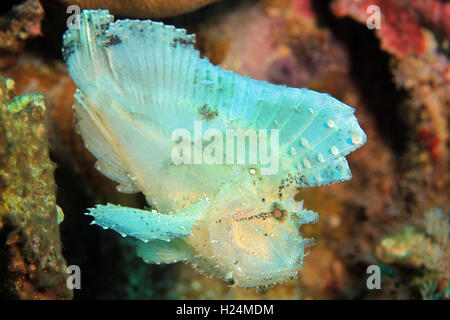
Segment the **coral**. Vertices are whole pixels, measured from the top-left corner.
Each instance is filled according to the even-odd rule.
[[[417,268],[424,267],[431,271],[436,271],[442,274],[445,278],[450,279],[450,247],[448,241],[450,234],[450,224],[448,215],[443,213],[440,209],[434,209],[426,212],[423,224],[424,231],[418,230],[412,226],[405,226],[400,232],[382,239],[376,250],[376,255],[378,259],[384,263],[391,264],[395,263]]]
[[[450,42],[450,3],[444,3],[438,0],[412,0],[408,1],[400,0],[334,0],[332,8],[337,17],[342,17],[348,15],[353,17],[362,23],[366,23],[367,18],[372,14],[367,12],[368,5],[376,5],[380,8],[382,28],[376,32],[378,32],[382,42],[382,48],[396,55],[400,58],[407,54],[413,53],[419,55],[424,52],[425,42],[422,26],[425,26],[443,35]]]
[[[23,3],[12,7],[8,12],[3,13],[0,17],[0,69],[3,69],[15,63],[24,46],[27,39],[41,35],[41,22],[44,16],[44,11],[39,1],[40,0],[28,0]]]
[[[19,96],[11,99],[15,81],[1,78],[0,87],[1,110],[0,115],[0,183],[1,187],[0,204],[0,235],[3,242],[0,256],[1,272],[6,286],[4,295],[26,299],[68,299],[72,297],[72,293],[66,285],[66,262],[62,256],[59,229],[59,223],[63,220],[62,210],[56,206],[56,188],[53,178],[54,165],[49,158],[46,125],[46,110],[43,97],[37,94]]]
[[[376,254],[377,258],[384,263],[389,264],[400,264],[416,268],[419,268],[423,266],[434,271],[441,269],[441,264],[443,261],[443,252],[440,247],[434,244],[432,240],[422,233],[417,231],[412,226],[407,226],[398,233],[383,239],[376,250]]]
[[[371,5],[376,5],[380,8],[381,16],[381,27],[377,32],[381,40],[381,47],[386,50],[401,58],[408,54],[413,54],[420,55],[424,53],[425,49],[425,38],[418,18],[412,11],[407,9],[407,2],[399,0],[380,0],[376,1],[370,0],[361,0],[357,1],[349,0],[334,0],[332,7],[333,11],[336,16],[341,17],[348,15],[352,16],[360,22],[365,24],[369,16],[366,9]]]
[[[450,89],[450,65],[448,57],[445,53],[450,37],[450,4],[433,0],[425,1],[403,1],[397,0],[359,1],[335,0],[332,5],[333,11],[336,16],[341,17],[348,15],[365,24],[368,17],[366,10],[369,5],[374,4],[380,6],[381,16],[381,28],[376,32],[381,41],[381,48],[393,55],[393,72],[398,85],[411,92],[414,106],[417,110],[422,105],[426,110],[425,120],[413,119],[419,123],[416,127],[423,143],[434,159],[442,157],[445,163],[448,156],[444,149],[448,139],[447,126],[448,108],[450,104],[450,97],[448,93]],[[447,37],[447,41],[440,43],[436,40],[437,36],[427,29],[428,24],[424,23],[423,20],[431,22],[431,30],[442,27]],[[415,112],[420,114],[420,109]]]
[[[435,0],[417,1],[388,0],[366,1],[333,0],[331,7],[337,17],[349,16],[365,25],[368,17],[367,7],[372,4],[379,5],[381,13],[381,28],[374,31],[380,41],[380,47],[390,54],[390,68],[395,82],[398,88],[407,92],[408,96],[397,108],[402,114],[402,119],[410,131],[404,136],[407,141],[406,151],[401,158],[401,178],[404,182],[399,190],[403,195],[409,197],[409,202],[414,204],[415,209],[409,208],[419,214],[422,209],[434,205],[446,207],[449,203],[446,193],[450,184],[449,156],[448,145],[450,138],[448,130],[449,126],[450,94],[449,26],[450,4]]]
[[[413,11],[424,21],[424,23],[432,29],[442,33],[447,39],[447,41],[450,41],[450,3],[441,1],[433,0],[410,0],[408,4]]]
[[[417,228],[410,225],[406,225],[398,232],[383,238],[376,247],[376,256],[383,264],[393,264],[418,270],[419,271],[424,268],[424,274],[420,277],[416,278],[415,282],[420,286],[420,291],[423,298],[426,299],[448,296],[449,292],[450,274],[450,247],[449,243],[450,229],[450,219],[448,214],[443,213],[441,209],[437,208],[426,211],[424,219],[421,228]],[[442,293],[435,294],[440,283],[441,284]]]
[[[423,281],[420,288],[420,292],[423,300],[430,300],[449,299],[450,297],[450,280],[447,285],[443,290],[439,290],[438,283],[437,281],[433,279],[434,280],[427,280]]]
[[[87,9],[108,8],[113,13],[117,15],[122,16],[141,18],[156,18],[169,17],[178,15],[193,11],[204,6],[219,0],[142,0],[128,1],[126,2],[118,0],[58,0],[68,6],[73,5],[77,5],[83,9]]]
[[[448,121],[450,106],[450,61],[447,55],[441,51],[432,34],[426,33],[427,44],[425,52],[420,56],[412,55],[408,55],[401,59],[393,59],[393,68],[394,78],[397,84],[411,93],[412,104],[410,106],[416,115],[411,121],[413,121],[419,136],[421,146],[427,151],[430,160],[427,162],[434,162],[439,161],[445,163],[449,157],[446,145],[449,140],[448,128],[449,124]]]

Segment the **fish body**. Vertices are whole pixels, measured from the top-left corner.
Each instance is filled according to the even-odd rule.
[[[303,238],[299,231],[301,224],[316,222],[319,216],[292,199],[300,187],[319,186],[351,179],[351,175],[345,156],[365,143],[366,138],[354,115],[354,109],[328,95],[306,89],[290,88],[251,79],[213,65],[194,48],[195,36],[186,34],[185,30],[151,21],[127,20],[113,21],[113,17],[105,10],[86,10],[80,15],[80,28],[68,30],[64,35],[63,53],[71,76],[78,87],[74,107],[78,129],[87,147],[97,158],[97,169],[117,183],[121,192],[143,192],[149,204],[158,210],[149,211],[110,205],[89,209],[95,224],[137,239],[137,253],[148,263],[189,262],[201,270],[242,287],[251,287],[276,284],[295,275],[301,268],[306,249],[313,241]]]

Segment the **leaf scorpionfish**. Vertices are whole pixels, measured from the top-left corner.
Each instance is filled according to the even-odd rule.
[[[300,226],[318,221],[317,213],[303,208],[303,203],[293,200],[299,188],[331,184],[351,179],[351,174],[345,156],[366,143],[366,136],[354,115],[354,109],[328,95],[303,88],[292,88],[251,79],[213,65],[194,48],[195,35],[188,35],[185,30],[149,20],[115,20],[106,10],[84,10],[80,16],[78,28],[66,30],[63,40],[63,53],[70,75],[77,86],[74,105],[77,127],[87,149],[97,158],[96,169],[118,183],[118,190],[127,193],[142,192],[153,210],[144,210],[108,204],[89,209],[96,225],[136,239],[137,254],[147,263],[161,263],[188,262],[201,271],[241,287],[271,286],[296,276],[314,240],[301,237]]]

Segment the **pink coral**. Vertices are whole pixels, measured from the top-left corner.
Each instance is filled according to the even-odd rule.
[[[444,2],[433,0],[409,0],[409,6],[416,11],[416,12],[423,20],[427,24],[432,28],[440,31],[444,33],[448,41],[450,41],[450,2],[442,3]]]
[[[336,16],[341,17],[349,15],[364,24],[370,15],[366,9],[371,5],[375,5],[379,6],[381,14],[381,27],[378,31],[381,41],[381,45],[383,49],[399,57],[412,53],[419,55],[423,54],[425,50],[425,38],[420,23],[419,16],[413,11],[404,6],[404,1],[392,0],[363,0],[359,1],[347,0],[335,0],[332,5],[332,10]]]

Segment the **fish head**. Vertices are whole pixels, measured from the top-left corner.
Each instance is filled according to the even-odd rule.
[[[305,255],[305,250],[313,244],[313,239],[303,239],[300,229],[302,224],[315,222],[319,219],[317,214],[311,211],[303,210],[303,202],[297,202],[292,198],[281,200],[278,191],[264,193],[261,188],[253,184],[238,184],[233,187],[228,186],[212,201],[207,213],[207,223],[201,227],[202,232],[196,232],[194,236],[204,237],[196,245],[198,253],[202,257],[199,261],[198,266],[208,272],[231,282],[240,287],[257,287],[274,285],[296,276],[297,272],[301,269]]]

